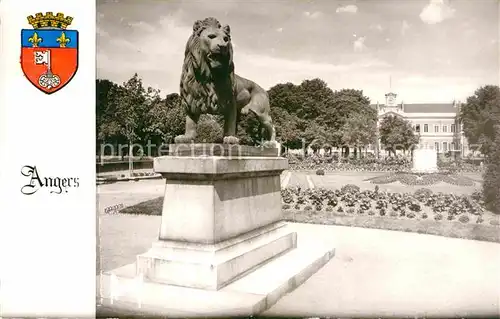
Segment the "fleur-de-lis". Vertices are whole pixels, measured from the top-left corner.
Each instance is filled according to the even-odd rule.
[[[70,42],[72,40],[66,36],[64,32],[62,32],[61,36],[55,40],[60,44],[61,49],[62,48],[66,47],[66,44]]]
[[[35,31],[33,35],[33,36],[28,39],[29,42],[31,42],[33,47],[38,47],[38,44],[44,40],[40,37],[38,35]]]

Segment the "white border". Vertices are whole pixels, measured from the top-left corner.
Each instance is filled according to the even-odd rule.
[[[95,155],[95,1],[27,0],[0,0],[1,33],[0,62],[0,167],[0,260],[0,317],[48,316],[83,317],[95,316],[96,271],[96,216]],[[20,65],[20,31],[29,27],[27,16],[51,11],[55,13],[60,12],[75,18],[69,29],[79,30],[79,69],[70,83],[60,91],[51,95],[43,94],[24,78]],[[45,188],[30,196],[23,195],[20,190],[27,180],[20,172],[23,165],[35,165],[42,176],[76,177],[80,178],[80,186],[60,195],[52,194]]]

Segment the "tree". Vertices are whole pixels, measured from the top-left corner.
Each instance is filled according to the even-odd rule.
[[[175,93],[167,95],[165,99],[161,99],[158,91],[158,95],[154,94],[151,100],[151,106],[145,116],[146,116],[144,133],[146,137],[144,139],[152,142],[156,145],[161,145],[170,141],[176,136],[181,134],[184,132],[185,124],[185,110],[181,107],[179,94]]]
[[[370,119],[376,122],[377,118],[377,113],[375,109],[370,106],[370,101],[368,97],[364,96],[362,90],[346,89],[334,91],[324,114],[322,114],[318,120],[323,126],[328,127],[329,131],[335,133],[329,135],[328,142],[334,146],[343,146],[343,152],[345,156],[349,156],[349,148],[344,146],[343,139],[344,135],[342,132],[346,123],[353,117],[359,115],[366,118],[367,122]],[[371,131],[374,136],[376,131]]]
[[[491,159],[487,165],[486,170],[484,173],[483,178],[484,179],[482,193],[483,191],[483,198],[487,209],[496,214],[500,214],[500,142],[500,116],[497,116],[492,119],[495,121],[495,138],[493,142],[490,155],[490,159]]]
[[[115,122],[121,135],[124,136],[128,144],[129,168],[129,173],[132,174],[133,167],[132,166],[133,144],[137,142],[141,142],[141,137],[145,127],[146,117],[144,116],[147,112],[150,105],[147,94],[153,93],[153,90],[150,88],[146,91],[137,73],[134,76],[122,85],[111,89],[108,95],[110,103],[110,108],[114,113]]]
[[[464,134],[470,144],[480,144],[478,150],[487,156],[494,151],[493,147],[495,136],[495,124],[494,117],[500,115],[500,86],[488,85],[478,88],[473,95],[467,98],[466,102],[460,108],[459,118],[463,128]]]
[[[302,123],[300,119],[295,115],[291,114],[286,110],[279,107],[275,107],[271,109],[271,114],[276,130],[277,139],[282,143],[282,145],[288,148],[297,149],[302,147],[302,130],[301,132]]]
[[[346,89],[333,92],[323,80],[317,78],[303,81],[299,86],[291,83],[274,85],[268,92],[271,104],[271,112],[279,136],[286,140],[289,147],[298,147],[302,144],[301,139],[305,139],[306,145],[314,148],[321,147],[327,149],[331,146],[340,146],[342,141],[342,127],[353,114],[363,114],[376,120],[377,116],[376,110],[370,107],[370,101],[368,97],[364,96],[362,90]],[[314,141],[314,145],[308,144]]]
[[[315,154],[319,149],[323,148],[326,143],[327,145],[327,129],[319,124],[313,122],[309,125],[306,128],[302,135],[305,143],[304,147],[311,147],[311,148]]]
[[[386,150],[396,155],[396,150],[401,149],[406,151],[419,142],[419,136],[414,133],[411,123],[397,116],[388,115],[383,118],[380,124],[379,133],[380,131],[380,139]]]
[[[114,118],[114,113],[111,109],[110,105],[109,92],[116,89],[118,85],[112,81],[106,80],[98,80],[96,82],[96,151],[99,156],[99,161],[101,154],[101,145],[111,140],[116,140],[120,138],[118,126]]]
[[[366,148],[367,145],[372,144],[376,142],[376,136],[375,132],[377,128],[377,122],[373,117],[366,113],[359,113],[351,116],[342,127],[342,143],[346,145],[353,146],[355,150],[359,149],[359,151]],[[359,155],[359,153],[355,152]]]

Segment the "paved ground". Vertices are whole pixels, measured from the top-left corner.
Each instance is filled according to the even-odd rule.
[[[447,238],[427,235],[337,226],[319,226],[326,237],[335,234],[337,243],[336,256],[324,267],[301,286],[283,298],[264,314],[271,316],[285,315],[290,316],[425,316],[462,316],[481,315],[493,317],[499,314],[500,278],[500,244]],[[101,264],[104,271],[134,262],[136,255],[145,252],[157,237],[160,217],[155,216],[104,215],[100,219],[101,239]]]

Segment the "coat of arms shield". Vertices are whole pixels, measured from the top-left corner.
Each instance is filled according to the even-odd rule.
[[[38,13],[34,16],[29,16],[28,21],[34,28],[21,30],[21,66],[24,74],[29,81],[38,89],[47,94],[51,94],[60,90],[68,84],[77,72],[78,66],[78,31],[65,29],[71,24],[73,17],[66,17],[61,12],[56,15],[49,11],[45,15]]]

